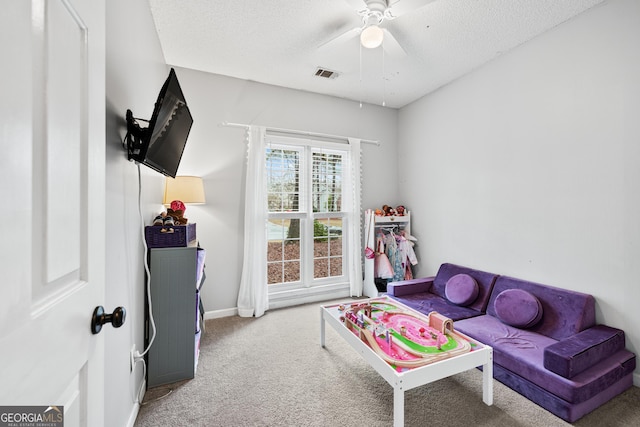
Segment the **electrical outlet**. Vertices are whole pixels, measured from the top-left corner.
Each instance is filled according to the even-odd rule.
[[[135,355],[137,352],[135,346],[135,344],[133,344],[130,351],[130,372],[133,372],[135,365],[136,361],[135,360]]]

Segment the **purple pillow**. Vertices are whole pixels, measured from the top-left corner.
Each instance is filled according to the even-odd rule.
[[[478,295],[479,291],[477,283],[474,278],[467,274],[458,274],[453,276],[446,282],[445,289],[445,294],[447,299],[454,304],[462,306],[466,306],[474,302]]]
[[[500,293],[495,299],[494,306],[497,317],[504,323],[517,328],[529,328],[535,325],[541,320],[543,313],[542,306],[540,302],[535,296],[528,292],[520,289],[509,289]]]

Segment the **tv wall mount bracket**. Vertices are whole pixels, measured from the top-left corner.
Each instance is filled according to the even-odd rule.
[[[146,139],[149,131],[149,127],[143,128],[138,124],[138,120],[149,122],[146,120],[133,117],[132,111],[128,109],[126,113],[127,131],[123,144],[127,150],[128,160],[133,161],[140,161],[140,159],[144,159],[145,153],[141,152],[144,146],[142,142]]]

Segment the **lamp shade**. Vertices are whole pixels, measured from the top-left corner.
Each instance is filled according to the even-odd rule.
[[[202,178],[194,176],[177,176],[174,178],[166,177],[165,182],[165,188],[163,202],[164,205],[170,205],[172,201],[179,200],[186,204],[205,204],[205,196]]]
[[[360,39],[362,46],[366,48],[377,48],[382,44],[384,36],[384,32],[379,26],[375,25],[370,25],[361,32]]]

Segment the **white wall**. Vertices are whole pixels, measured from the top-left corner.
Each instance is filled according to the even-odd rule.
[[[397,196],[397,162],[396,145],[397,111],[367,104],[361,109],[356,102],[186,69],[176,68],[185,97],[195,119],[179,171],[179,175],[196,175],[203,176],[207,201],[206,205],[188,206],[185,216],[197,224],[197,236],[201,246],[207,250],[207,279],[202,292],[203,305],[209,316],[230,315],[236,310],[243,255],[244,181],[246,157],[245,129],[220,126],[224,122],[250,124],[379,140],[380,146],[363,144],[363,207],[376,207],[386,203],[399,203]]]
[[[461,79],[402,109],[399,114],[399,192],[414,211],[412,231],[419,239],[420,275],[434,274],[441,262],[450,262],[593,294],[597,301],[597,321],[626,330],[628,349],[640,353],[640,287],[638,283],[640,276],[640,110],[640,2],[633,0],[611,0],[527,43]]]
[[[132,345],[142,352],[144,344],[144,259],[138,205],[138,172],[135,164],[127,160],[122,140],[126,132],[125,112],[130,108],[136,118],[150,119],[158,93],[170,70],[165,63],[147,0],[111,0],[106,3],[106,110],[106,208],[106,308],[108,312],[121,305],[127,309],[126,323],[119,329],[107,328],[105,339],[105,425],[118,426],[131,425],[137,413],[136,396],[142,380],[142,365],[138,364],[134,373],[130,374],[129,353]],[[162,175],[141,165],[142,185],[142,211],[147,223],[160,211],[164,181]]]

